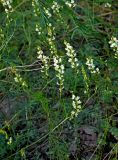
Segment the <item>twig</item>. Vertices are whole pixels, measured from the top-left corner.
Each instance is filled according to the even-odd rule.
[[[112,12],[105,13],[98,15],[97,16],[97,17],[106,16],[111,14],[118,13],[116,11],[112,11]]]
[[[102,141],[102,138],[101,140],[94,151],[89,160],[91,160],[94,155],[98,149]]]
[[[118,144],[118,143],[116,143],[109,153],[105,156],[103,160],[104,160],[111,154],[113,150]]]

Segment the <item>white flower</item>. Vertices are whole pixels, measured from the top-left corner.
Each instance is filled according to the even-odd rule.
[[[42,61],[41,72],[45,72],[45,75],[48,76],[49,64],[48,62],[49,58],[43,54],[43,52],[39,46],[37,49],[38,50],[37,53],[38,54],[37,59],[40,59]]]
[[[66,46],[65,51],[66,49],[66,55],[67,55],[69,59],[68,58],[68,62],[70,62],[71,66],[71,68],[76,69],[76,70],[78,74],[78,69],[79,63],[77,57],[76,59],[76,55],[75,51],[71,45],[65,41],[64,43]]]
[[[114,57],[117,58],[118,58],[118,39],[116,37],[112,36],[110,41],[109,42],[110,46],[113,50],[115,53]]]
[[[44,7],[45,12],[49,18],[52,16],[49,10],[50,9],[47,9]]]
[[[38,23],[37,25],[36,23],[36,29],[35,29],[39,36],[41,33],[41,28]]]
[[[27,87],[27,85],[25,81],[24,81],[19,73],[15,73],[15,77],[14,78],[15,82],[21,84],[23,86]]]
[[[12,4],[13,0],[1,0],[2,3],[5,8],[5,12],[7,13],[12,12]]]
[[[32,0],[33,11],[35,16],[37,16],[35,17],[39,16],[40,12],[39,6],[37,5],[39,5],[37,0]]]
[[[57,83],[60,87],[60,93],[64,87],[64,83],[63,85],[64,79],[64,65],[62,63],[62,58],[58,56],[54,56],[53,58],[55,71],[57,72],[56,75],[56,76],[59,80],[59,82]]]
[[[87,65],[89,70],[91,71],[89,72],[96,74],[94,73],[99,73],[99,68],[98,67],[96,68],[93,62],[93,59],[90,57],[86,59],[86,65]]]
[[[59,13],[59,11],[61,7],[57,2],[53,1],[52,6],[53,7],[51,7],[54,13]]]
[[[72,100],[75,99],[75,95],[73,93],[72,96]]]
[[[71,8],[71,7],[75,7],[75,3],[74,0],[69,1],[71,2],[67,1],[65,3],[66,5]]]
[[[104,7],[105,5],[106,8],[108,8],[106,7],[111,8],[111,4],[109,3],[105,3]]]
[[[12,137],[10,137],[7,143],[9,146],[12,142]]]
[[[50,22],[47,27],[48,35],[47,39],[50,47],[50,50],[51,54],[56,54],[57,52],[57,50],[55,44],[55,29]]]
[[[74,110],[71,111],[71,115],[70,119],[74,118],[74,115],[76,118],[78,114],[81,110],[81,101],[79,96],[74,96],[76,95],[72,94],[72,105]]]

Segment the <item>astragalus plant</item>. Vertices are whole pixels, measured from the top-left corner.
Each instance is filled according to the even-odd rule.
[[[88,159],[104,160],[108,159],[115,160],[117,156],[117,139],[118,127],[117,88],[117,84],[118,74],[117,70],[118,48],[117,2],[112,0],[1,0],[0,3],[0,159],[13,159],[17,160],[24,159],[30,159],[34,160],[45,159],[57,160],[82,159]]]

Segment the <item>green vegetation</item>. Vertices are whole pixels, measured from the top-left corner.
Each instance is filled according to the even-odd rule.
[[[114,0],[25,0],[1,0],[0,3],[0,160],[49,160],[117,160],[118,154],[118,109],[117,105],[118,95],[118,40],[117,36],[118,32],[118,26],[117,15],[118,3]]]

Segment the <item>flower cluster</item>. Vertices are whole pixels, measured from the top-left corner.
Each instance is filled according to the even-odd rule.
[[[4,34],[2,28],[0,28],[0,42],[2,42],[3,37],[4,39]]]
[[[12,138],[11,136],[8,140],[7,144],[9,145],[12,144],[13,139]]]
[[[53,13],[59,13],[60,7],[61,7],[57,2],[53,1],[52,7],[51,7],[53,11]]]
[[[105,5],[105,8],[111,8],[111,4],[109,3],[105,3],[104,7]]]
[[[40,34],[41,36],[41,31],[42,33],[41,28],[38,23],[37,25],[36,23],[36,29],[35,29],[39,36]]]
[[[54,38],[55,33],[55,29],[50,22],[49,24],[48,22],[47,27],[48,31],[48,35],[49,37],[53,37],[53,40],[55,40],[55,36]]]
[[[21,84],[23,88],[24,87],[27,87],[27,85],[25,81],[24,81],[20,75],[21,74],[15,73],[15,79],[14,77],[15,82]]]
[[[75,51],[71,45],[65,41],[64,43],[66,46],[65,51],[66,49],[66,53],[69,58],[68,62],[70,62],[72,68],[75,69],[76,69],[76,70],[78,74],[78,69],[77,69],[79,65],[78,58],[77,60]]]
[[[48,17],[48,18],[52,17],[51,13],[50,13],[49,9],[44,7],[44,10],[45,12]]]
[[[66,5],[71,8],[76,6],[75,5],[75,4],[74,0],[69,1],[71,2],[67,1],[65,3]]]
[[[71,118],[69,119],[73,119],[73,118],[78,116],[78,114],[81,110],[81,101],[79,96],[74,96],[76,95],[72,94],[72,101],[73,111],[71,111]]]
[[[36,0],[32,0],[33,11],[35,16],[37,17],[40,13],[40,11],[38,5],[38,1]]]
[[[12,5],[11,5],[13,1],[14,0],[1,0],[2,3],[5,8],[5,12],[8,13],[12,11]]]
[[[32,0],[32,4],[34,15],[35,17],[39,17],[40,13],[40,11],[39,4],[37,0]],[[41,35],[42,31],[42,29],[39,22],[35,24],[35,31],[39,34],[37,35]]]
[[[48,62],[49,58],[43,54],[43,52],[39,46],[37,49],[38,50],[37,52],[38,56],[37,57],[40,61],[41,59],[42,64],[41,68],[41,72],[45,72],[45,75],[48,76],[49,65]]]
[[[52,54],[52,55],[57,53],[57,49],[56,49],[54,41],[55,41],[55,29],[50,22],[47,27],[48,33],[48,38],[47,39],[50,46],[50,50]]]
[[[113,50],[114,52],[115,50],[115,58],[118,58],[118,39],[115,37],[111,37],[111,40],[109,42],[110,46]]]
[[[53,58],[54,62],[54,66],[56,73],[57,71],[56,77],[59,79],[59,83],[57,83],[60,87],[60,94],[61,92],[64,87],[64,83],[63,85],[64,79],[64,65],[62,63],[62,58],[58,56],[54,56]]]
[[[96,68],[93,62],[93,60],[90,56],[88,59],[87,57],[86,65],[87,65],[89,70],[90,70],[91,73],[99,73],[99,68],[98,67]]]

